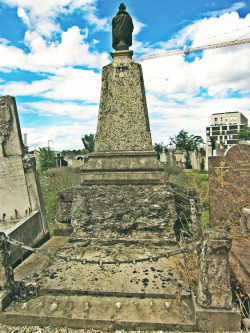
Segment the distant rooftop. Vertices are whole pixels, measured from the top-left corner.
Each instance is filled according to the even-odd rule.
[[[230,112],[217,113],[211,114],[214,115],[224,114],[237,113],[241,113],[238,111],[228,111]]]

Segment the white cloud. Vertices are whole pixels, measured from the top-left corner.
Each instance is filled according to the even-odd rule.
[[[109,26],[107,18],[99,18],[94,14],[94,10],[92,9],[85,14],[85,18],[87,19],[88,23],[95,26],[95,29],[100,30],[106,30],[106,31],[110,30],[110,26]]]
[[[23,21],[31,31],[35,31],[43,36],[50,38],[54,32],[58,32],[61,30],[59,24],[55,22],[55,18],[61,14],[68,15],[72,14],[75,10],[79,11],[80,10],[82,11],[85,18],[91,26],[95,26],[95,30],[109,30],[107,18],[99,18],[97,15],[96,0],[43,0],[39,1],[29,0],[1,0],[9,6],[18,7],[17,14]]]
[[[44,97],[49,99],[66,100],[79,100],[91,103],[97,103],[99,102],[101,87],[101,74],[98,74],[91,70],[74,69],[74,68],[67,67],[55,71],[55,76],[50,76],[44,80],[34,81],[29,84],[25,82],[12,82],[0,85],[0,89],[1,95],[26,96],[35,95]]]
[[[162,103],[161,105],[157,105],[157,113],[155,116],[155,101],[148,100],[151,129],[153,142],[163,142],[168,145],[169,141],[169,137],[177,134],[183,129],[193,134],[202,136],[205,141],[206,137],[206,126],[209,126],[210,118],[210,114],[218,112],[239,111],[243,113],[246,117],[250,118],[249,99],[245,98],[238,99],[236,98],[221,98],[210,100],[199,98],[192,98],[189,102],[189,106],[169,103],[169,102]]]
[[[82,30],[76,25],[63,32],[54,19],[60,12],[69,13],[80,8],[89,24],[98,29],[107,29],[108,19],[99,17],[95,7],[96,0],[46,0],[42,1],[26,0],[5,0],[8,5],[19,6],[18,15],[28,27],[25,37],[25,43],[29,48],[29,52],[12,46],[8,41],[0,39],[0,50],[1,58],[0,69],[4,71],[18,69],[41,73],[46,73],[46,78],[29,83],[25,82],[0,82],[1,94],[8,94],[16,96],[40,96],[49,100],[35,103],[22,103],[17,107],[22,114],[37,113],[39,117],[55,115],[58,119],[58,126],[29,128],[22,129],[28,133],[28,145],[47,146],[47,140],[53,140],[52,145],[55,150],[81,148],[81,135],[95,131],[98,103],[100,98],[101,76],[93,70],[73,68],[75,65],[98,69],[109,62],[107,53],[92,52],[91,48],[97,41],[85,42],[89,29]],[[142,63],[150,118],[153,142],[169,142],[169,137],[184,129],[192,133],[205,137],[205,128],[209,123],[209,116],[214,112],[239,111],[249,117],[249,100],[246,96],[250,93],[250,52],[249,45],[205,51],[188,64],[184,56],[173,56],[146,61]],[[184,46],[189,39],[194,46],[211,44],[243,37],[250,29],[250,14],[241,19],[236,12],[227,13],[197,21],[183,29],[169,40],[152,45],[134,40],[132,49],[135,53],[150,54],[159,52],[164,48]],[[134,19],[134,36],[138,35],[145,25]],[[234,93],[240,94],[240,98],[232,98]],[[51,38],[56,31],[59,37],[55,39]],[[237,3],[239,9],[245,3]],[[82,105],[73,101],[83,101]],[[204,94],[199,94],[202,88]],[[65,117],[69,123],[65,124]],[[195,54],[190,54],[190,59]]]
[[[187,92],[192,96],[199,94],[201,88],[207,90],[208,95],[214,97],[222,96],[226,97],[229,93],[236,92],[244,94],[250,93],[250,50],[248,45],[230,47],[208,50],[203,52],[202,56],[197,57],[191,62],[185,61],[185,56],[171,56],[149,60],[142,62],[146,89],[151,93],[162,97],[179,99],[180,95]],[[223,15],[218,18],[211,18],[198,21],[182,30],[178,35],[184,44],[185,39],[191,38],[194,40],[204,40],[209,36],[213,35],[217,30],[217,33],[222,35],[226,31],[232,31],[232,26],[239,29],[242,27],[250,26],[250,14],[243,19],[239,18],[237,13]],[[235,38],[239,31],[235,31],[232,36]],[[196,54],[191,54],[190,57]]]
[[[28,0],[2,0],[3,3],[4,1],[7,5],[12,6],[16,6],[21,7],[27,9],[37,15],[52,15],[52,13],[59,12],[68,8],[73,8],[83,7],[87,5],[95,4],[97,0],[44,0],[40,1]]]
[[[169,143],[169,136],[173,136],[183,129],[195,134],[200,135],[205,139],[205,129],[209,124],[209,118],[212,113],[231,111],[241,111],[246,117],[250,117],[249,99],[250,93],[250,50],[248,45],[241,45],[232,47],[215,49],[204,51],[195,57],[194,53],[189,56],[193,60],[188,62],[186,56],[171,56],[149,60],[142,62],[145,86],[147,91],[147,98],[153,142],[162,142]],[[193,40],[197,46],[203,40],[203,45],[211,44],[214,36],[218,36],[214,41],[215,43],[240,38],[248,31],[250,32],[250,14],[241,19],[236,12],[229,14],[225,14],[218,17],[213,17],[198,21],[188,26],[166,43],[157,43],[155,53],[159,52],[159,46],[165,47],[183,45],[189,40]],[[147,45],[141,44],[137,46],[147,54]]]
[[[106,52],[100,53],[90,51],[90,46],[84,39],[86,35],[82,33],[78,27],[75,26],[62,33],[61,43],[55,43],[55,42],[48,44],[44,38],[36,32],[27,31],[25,35],[25,39],[31,50],[30,53],[26,53],[21,49],[9,45],[5,42],[0,45],[1,61],[0,68],[5,69],[17,69],[26,70],[34,72],[53,72],[58,68],[65,66],[88,66],[94,68],[101,68],[108,60],[108,55]]]
[[[73,119],[84,120],[88,120],[94,117],[96,118],[98,113],[98,105],[82,105],[71,102],[60,103],[48,101],[44,101],[42,102],[37,102],[21,103],[19,110],[23,113],[36,113],[40,116],[55,116],[62,117],[66,116]]]
[[[139,21],[134,17],[132,18],[134,27],[133,34],[133,36],[135,36],[145,27],[147,26],[143,23]]]
[[[24,9],[22,8],[18,8],[17,14],[24,22],[27,26],[30,26],[30,22],[29,18],[26,13]]]
[[[53,149],[58,151],[72,149],[83,149],[84,147],[81,140],[82,135],[96,132],[96,121],[92,121],[88,122],[81,123],[77,122],[70,125],[52,126],[46,127],[26,128],[22,128],[22,133],[27,133],[28,146],[31,150],[37,147],[48,147],[48,140],[51,140],[50,145]]]
[[[232,5],[231,7],[220,10],[214,11],[210,11],[207,13],[205,14],[208,16],[214,16],[221,15],[227,13],[234,12],[232,11],[237,11],[239,9],[246,7],[246,5],[244,1],[240,1],[242,2],[237,2],[233,4]]]

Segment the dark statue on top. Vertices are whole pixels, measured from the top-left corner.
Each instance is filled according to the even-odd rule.
[[[117,51],[126,50],[130,49],[128,47],[132,45],[132,33],[134,28],[132,19],[126,10],[126,6],[122,3],[119,8],[117,15],[113,18],[112,23],[112,47]]]

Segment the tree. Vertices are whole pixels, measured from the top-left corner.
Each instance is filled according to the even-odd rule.
[[[249,128],[247,129],[243,129],[239,131],[238,136],[238,141],[244,140],[245,141],[250,140],[250,130]]]
[[[39,156],[38,158],[41,170],[43,171],[48,169],[51,168],[56,167],[56,163],[57,157],[54,151],[49,147],[44,147],[40,148],[39,146],[38,150]]]
[[[91,133],[92,134],[84,134],[86,135],[82,136],[82,140],[85,150],[85,152],[84,152],[86,155],[92,153],[94,150],[95,139],[95,135]],[[86,162],[88,161],[89,157],[87,157],[83,160]]]
[[[175,145],[176,149],[178,149],[184,152],[185,152],[186,164],[186,168],[190,168],[191,166],[189,154],[190,152],[195,150],[197,151],[200,149],[204,149],[204,142],[201,136],[189,135],[187,131],[181,130],[178,134],[173,137],[170,137],[172,143]]]
[[[153,149],[156,151],[157,155],[157,159],[161,160],[160,159],[161,152],[162,154],[164,150],[165,153],[166,152],[168,151],[167,146],[164,146],[163,142],[161,143],[156,143],[153,145]]]
[[[65,150],[61,151],[60,155],[63,157],[66,157],[67,154],[74,154],[75,156],[84,154],[84,149],[80,149],[76,150],[75,149],[73,150]]]

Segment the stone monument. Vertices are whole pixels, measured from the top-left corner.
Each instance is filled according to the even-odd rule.
[[[116,51],[110,53],[113,59],[111,63],[103,68],[102,79],[102,87],[97,129],[94,152],[90,156],[88,163],[82,169],[82,175],[81,177],[82,185],[103,184],[165,184],[163,165],[157,159],[154,151],[152,145],[149,121],[143,77],[141,65],[132,61],[133,51],[128,49],[132,44],[132,39],[133,23],[130,15],[126,12],[124,4],[121,4],[117,14],[112,21],[113,43],[113,47]]]
[[[250,167],[249,169],[250,161],[250,146],[246,144],[238,144],[229,149],[225,156],[209,157],[209,180],[210,202],[210,221],[212,226],[223,226],[226,221],[239,223],[242,215],[244,207],[248,206],[250,202]]]
[[[128,49],[132,44],[133,21],[122,3],[112,22],[113,46],[117,50],[111,53],[113,61],[103,68],[102,79],[102,87],[94,152],[90,155],[90,159],[81,169],[81,186],[59,193],[58,200],[57,220],[55,234],[59,235],[74,231],[71,238],[86,239],[124,240],[128,242],[148,240],[153,238],[156,242],[163,242],[167,243],[175,241],[175,230],[178,225],[190,223],[196,229],[192,213],[193,201],[198,220],[200,209],[196,195],[193,190],[182,188],[183,195],[182,199],[176,192],[176,187],[172,184],[166,184],[163,164],[157,158],[152,146],[150,127],[141,65],[132,61],[133,51]]]
[[[232,309],[216,309],[198,308],[185,279],[175,267],[169,256],[183,251],[178,242],[185,225],[195,236],[201,212],[198,197],[195,191],[186,187],[165,182],[163,166],[157,159],[152,147],[148,115],[141,66],[132,61],[132,53],[129,49],[132,43],[133,22],[122,3],[112,23],[113,33],[113,46],[116,51],[111,53],[113,61],[103,68],[102,89],[94,153],[82,169],[82,185],[58,193],[56,235],[68,235],[68,237],[54,237],[42,246],[42,251],[34,254],[15,270],[15,277],[28,283],[36,282],[39,287],[39,298],[27,300],[26,304],[15,302],[5,311],[0,312],[0,321],[36,325],[52,324],[80,328],[89,328],[113,330],[174,330],[195,332],[200,329],[215,330],[216,326],[225,330],[238,330],[240,314]],[[203,267],[209,267],[211,273],[212,262],[222,258],[213,253],[208,263],[204,257]],[[206,272],[203,271],[201,287],[206,285]],[[194,250],[196,243],[187,246]],[[216,290],[210,288],[217,298]]]
[[[43,239],[49,238],[48,229],[46,218],[40,187],[39,179],[37,174],[35,157],[29,155],[25,155],[20,128],[15,99],[10,96],[0,97],[0,230],[12,235],[14,238],[25,241],[27,245],[34,245]]]

